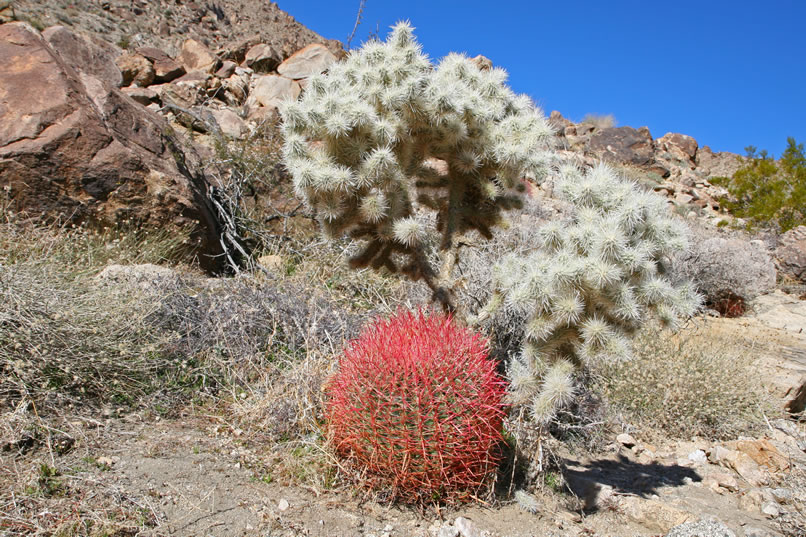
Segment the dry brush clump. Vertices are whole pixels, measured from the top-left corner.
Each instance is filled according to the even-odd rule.
[[[695,237],[690,248],[675,255],[672,260],[671,269],[675,277],[690,279],[704,297],[705,305],[727,317],[738,317],[745,313],[751,301],[760,295],[774,291],[776,283],[776,268],[764,243],[759,240],[748,240],[742,236],[718,235],[700,229],[695,231]]]
[[[182,239],[159,234],[133,233],[53,227],[33,227],[7,220],[0,225],[0,363],[3,370],[0,392],[5,410],[33,403],[44,413],[51,410],[132,403],[132,399],[150,393],[168,376],[173,376],[173,357],[165,353],[166,335],[154,333],[146,322],[152,306],[138,290],[102,287],[93,279],[94,273],[110,261],[138,262],[163,261]]]
[[[504,409],[503,399],[505,384],[496,372],[496,363],[488,358],[487,341],[443,314],[401,312],[387,320],[379,320],[365,328],[359,337],[347,346],[337,371],[327,384],[327,426],[330,445],[338,455],[360,473],[366,485],[395,499],[422,504],[465,501],[484,494],[494,477],[498,460]]]
[[[622,419],[649,432],[656,431],[678,438],[697,436],[708,438],[731,438],[751,432],[762,423],[761,412],[775,413],[752,371],[752,359],[747,352],[726,340],[716,339],[701,328],[687,327],[674,337],[660,332],[658,327],[649,326],[636,337],[633,359],[597,369],[600,389],[607,399],[612,410],[622,413]]]

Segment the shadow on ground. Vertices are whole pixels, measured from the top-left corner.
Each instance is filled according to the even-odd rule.
[[[615,459],[603,459],[582,463],[571,460],[565,460],[563,474],[570,490],[583,501],[585,510],[593,513],[600,508],[600,494],[605,487],[610,487],[617,493],[631,494],[642,497],[648,497],[654,494],[659,494],[659,488],[683,486],[689,483],[702,481],[702,477],[693,469],[675,464],[666,465],[655,462],[644,464],[630,460],[622,454]]]

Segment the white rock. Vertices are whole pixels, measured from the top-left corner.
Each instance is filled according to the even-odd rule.
[[[621,433],[616,437],[616,441],[620,444],[628,448],[636,445],[637,443],[635,439],[630,435],[626,433]]]
[[[324,71],[333,63],[336,61],[336,56],[332,53],[324,46],[320,44],[311,44],[296,52],[278,66],[277,71],[282,75],[296,80],[306,78]]]
[[[457,517],[454,522],[454,526],[462,537],[481,537],[481,533],[469,519],[462,517]]]
[[[280,102],[286,99],[296,99],[299,95],[301,90],[298,83],[288,78],[275,75],[265,75],[252,78],[254,85],[250,95],[250,101],[253,99],[263,107],[277,107]]]
[[[777,518],[780,514],[780,510],[776,502],[770,501],[766,501],[761,507],[761,512],[771,518]]]
[[[698,464],[707,464],[707,458],[705,452],[699,449],[688,454],[688,459]]]
[[[458,529],[451,525],[445,525],[440,527],[437,533],[437,537],[458,537],[459,533]]]
[[[290,505],[287,499],[283,498],[278,502],[277,508],[282,512],[283,512],[289,509]]]

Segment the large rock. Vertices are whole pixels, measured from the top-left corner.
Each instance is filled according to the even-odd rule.
[[[278,106],[280,102],[286,99],[296,99],[302,90],[297,82],[286,77],[274,75],[264,75],[253,78],[254,86],[250,93],[250,98],[263,107],[273,108]]]
[[[651,165],[653,161],[654,149],[653,139],[647,127],[636,129],[629,127],[612,127],[598,130],[594,133],[589,142],[590,150],[604,160],[608,160],[613,162],[630,164],[641,167]]]
[[[154,82],[155,78],[155,73],[153,65],[148,59],[141,55],[136,54],[125,54],[120,56],[116,59],[116,63],[121,72],[124,86],[134,85],[140,87],[146,87]]]
[[[328,69],[330,65],[337,60],[336,56],[323,45],[319,44],[311,44],[296,52],[281,64],[277,69],[278,73],[288,78],[296,80],[303,79],[322,72]]]
[[[15,22],[0,26],[0,185],[9,192],[12,211],[36,218],[105,225],[124,223],[167,230],[189,230],[194,247],[202,254],[200,260],[207,269],[215,269],[218,264],[214,256],[220,253],[216,219],[206,200],[206,183],[196,156],[174,136],[165,122],[123,94],[102,74],[109,71],[96,65],[82,65],[82,58],[97,56],[104,59],[104,51],[88,40],[73,35],[71,47],[57,52],[30,25]]]
[[[271,46],[266,44],[261,43],[250,48],[246,54],[245,59],[245,64],[256,72],[262,72],[267,73],[276,69],[282,60],[281,53]]]
[[[698,142],[692,137],[687,135],[676,133],[667,133],[656,141],[657,148],[668,151],[678,158],[693,161],[696,156],[698,148]]]
[[[119,52],[113,46],[103,40],[80,37],[68,29],[62,26],[52,26],[42,32],[42,36],[65,63],[78,72],[80,76],[91,76],[113,87],[120,87],[123,82],[122,73],[114,61]],[[90,46],[86,43],[90,41]]]
[[[218,66],[218,58],[203,44],[193,39],[188,39],[183,43],[181,52],[178,59],[182,64],[187,72],[200,71],[211,74],[214,73]]]
[[[159,83],[169,82],[184,75],[186,71],[183,65],[171,58],[162,50],[152,47],[142,47],[137,49],[137,53],[143,56],[152,62],[155,75],[155,81]]]
[[[782,235],[774,254],[780,272],[791,278],[806,283],[806,226],[799,226],[788,231]]]
[[[720,152],[714,153],[708,145],[698,149],[696,157],[696,161],[699,171],[706,177],[732,177],[735,172],[742,166],[741,158],[736,154],[728,152]]]

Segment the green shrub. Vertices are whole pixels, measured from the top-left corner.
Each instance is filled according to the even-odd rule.
[[[787,141],[787,147],[780,159],[776,161],[764,151],[757,152],[755,147],[748,147],[743,166],[729,179],[716,177],[712,182],[726,187],[734,199],[723,201],[723,205],[737,216],[748,219],[752,224],[759,225],[775,224],[783,231],[806,223],[806,157],[803,143],[797,144],[794,138],[789,137]]]

